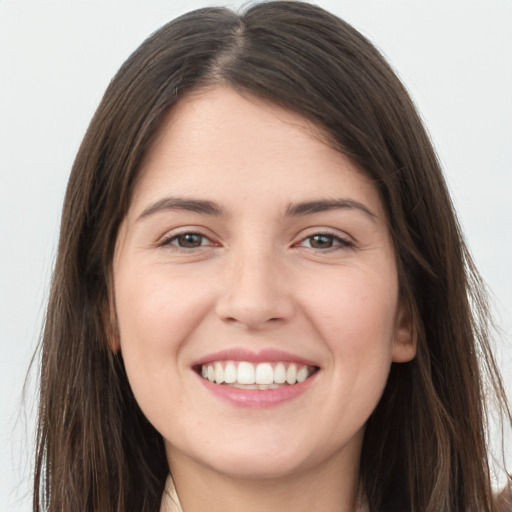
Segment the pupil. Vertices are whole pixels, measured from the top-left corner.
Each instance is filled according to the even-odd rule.
[[[332,247],[333,241],[331,236],[325,235],[316,235],[312,237],[312,241],[311,243],[312,247],[317,248],[328,248]]]
[[[201,235],[196,234],[192,233],[188,233],[188,234],[181,235],[179,238],[179,245],[182,247],[197,247],[201,245]]]

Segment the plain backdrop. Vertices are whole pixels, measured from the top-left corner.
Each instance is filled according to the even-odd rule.
[[[240,6],[242,2],[89,0],[0,0],[0,417],[0,511],[29,511],[36,379],[29,380],[24,400],[21,391],[42,321],[56,245],[61,205],[72,161],[90,119],[111,77],[132,51],[152,32],[180,13],[207,5]],[[512,389],[512,50],[512,0],[324,0],[317,3],[350,22],[374,42],[388,58],[412,94],[438,150],[467,240],[482,274],[493,292],[494,311],[502,331],[496,340],[496,351],[510,393]]]

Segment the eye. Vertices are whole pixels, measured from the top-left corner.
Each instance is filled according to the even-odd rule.
[[[304,247],[309,247],[313,249],[318,249],[320,250],[353,247],[353,243],[336,235],[328,233],[318,233],[307,237],[302,240],[298,245]]]
[[[179,248],[188,249],[192,249],[208,245],[214,245],[207,237],[200,233],[192,232],[186,232],[176,235],[172,236],[164,240],[160,245],[165,246],[176,246]]]

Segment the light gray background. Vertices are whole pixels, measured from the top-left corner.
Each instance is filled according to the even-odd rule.
[[[204,5],[238,5],[242,2],[72,0],[0,0],[0,421],[0,510],[26,511],[30,509],[29,485],[33,432],[34,384],[29,385],[24,406],[21,394],[26,371],[38,337],[56,245],[59,215],[68,173],[86,127],[113,73],[146,36],[176,15]],[[479,267],[494,294],[495,313],[503,333],[497,340],[497,352],[510,394],[512,387],[512,12],[512,0],[324,0],[317,3],[349,21],[376,43],[395,67],[417,103],[441,157],[467,239]]]

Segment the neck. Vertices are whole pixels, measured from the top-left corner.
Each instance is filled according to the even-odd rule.
[[[331,512],[366,512],[367,508],[358,495],[358,465],[353,465],[347,472],[347,466],[339,464],[340,460],[334,460],[330,463],[323,463],[320,467],[294,476],[252,480],[223,475],[204,467],[193,464],[182,465],[182,461],[175,460],[170,463],[174,478],[168,478],[160,512],[197,512],[207,510],[214,512],[259,512],[263,510],[270,512],[279,512],[283,510]]]

